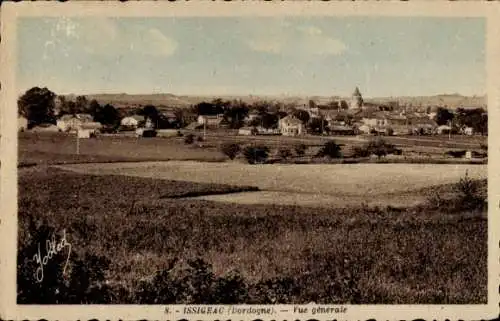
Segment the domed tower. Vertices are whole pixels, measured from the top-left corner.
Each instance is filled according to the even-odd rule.
[[[362,108],[363,104],[363,99],[358,87],[356,87],[354,92],[352,95],[350,105],[350,109],[358,109]]]

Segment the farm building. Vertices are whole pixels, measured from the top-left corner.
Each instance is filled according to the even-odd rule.
[[[130,116],[122,118],[121,123],[120,121],[121,126],[128,127],[136,128],[140,126],[141,123],[145,121],[145,117],[140,115],[133,115],[131,116]]]
[[[19,131],[23,131],[27,130],[28,126],[28,122],[27,118],[23,116],[19,116],[18,119],[18,129]]]
[[[217,114],[219,115],[199,115],[197,119],[197,121],[199,125],[214,126],[218,127],[221,123],[223,119],[223,115],[221,114]]]
[[[252,127],[243,127],[238,130],[238,135],[241,135],[248,136],[257,134],[257,129]]]
[[[474,134],[474,129],[472,127],[466,126],[462,126],[464,127],[460,128],[460,132],[461,134],[470,136]]]
[[[89,114],[77,114],[73,115],[64,115],[57,120],[56,125],[59,130],[64,132],[73,131],[77,130],[81,125],[85,123],[89,123],[93,122],[93,117]]]
[[[304,134],[305,132],[304,126],[302,122],[297,118],[291,115],[289,115],[279,120],[279,129],[282,134],[282,135],[289,136],[295,136]]]
[[[453,129],[450,126],[446,125],[442,125],[436,128],[436,133],[439,134],[446,134],[451,133],[449,132]]]
[[[334,124],[329,127],[329,134],[334,135],[355,135],[356,131],[353,127],[345,125],[339,124]]]

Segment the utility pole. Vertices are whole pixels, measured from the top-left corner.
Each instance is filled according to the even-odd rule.
[[[205,141],[206,135],[206,125],[207,119],[205,115],[204,120],[204,126],[203,137]]]
[[[79,133],[79,129],[77,129],[76,132],[76,154],[79,155],[80,153],[80,144]]]

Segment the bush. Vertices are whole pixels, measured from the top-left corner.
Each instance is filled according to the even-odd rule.
[[[453,150],[446,152],[446,155],[456,158],[461,158],[465,156],[466,152],[465,150],[460,150],[456,151]]]
[[[459,208],[463,210],[482,209],[485,205],[486,195],[482,195],[480,188],[479,181],[470,179],[467,170],[465,176],[461,178],[456,187],[458,194],[458,204]]]
[[[251,164],[265,163],[268,157],[269,152],[269,148],[266,146],[248,146],[244,149],[243,154],[248,163]]]
[[[329,141],[324,144],[324,145],[319,151],[316,156],[319,157],[326,157],[324,156],[331,158],[338,158],[342,157],[341,149],[340,145],[337,144],[333,141]]]
[[[232,160],[235,159],[238,154],[241,150],[241,148],[239,144],[233,143],[229,143],[231,144],[223,144],[221,147],[221,151]]]
[[[281,158],[286,160],[287,159],[291,157],[292,155],[292,153],[290,149],[286,148],[283,148],[278,151],[279,155]]]
[[[300,145],[295,146],[295,153],[300,157],[304,156],[307,149],[308,148],[307,145],[303,144],[298,144]]]
[[[184,144],[193,144],[194,142],[194,135],[192,134],[188,134],[190,135],[185,136],[184,142],[186,143]]]
[[[201,136],[198,136],[197,139],[198,142],[203,142],[204,140],[205,139]]]
[[[394,145],[386,142],[385,140],[379,137],[378,138],[370,140],[365,147],[369,154],[372,155],[376,155],[379,159],[383,156],[396,153],[397,151]]]
[[[358,158],[369,157],[370,156],[370,152],[366,147],[356,146],[353,149],[353,156],[354,158]]]

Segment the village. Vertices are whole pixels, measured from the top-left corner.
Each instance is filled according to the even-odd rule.
[[[311,99],[307,104],[289,103],[261,100],[252,104],[239,100],[224,100],[219,98],[181,107],[155,106],[151,104],[139,104],[125,108],[116,107],[108,103],[102,105],[94,99],[89,101],[85,96],[78,96],[73,100],[54,94],[47,89],[35,88],[20,98],[21,105],[24,98],[28,103],[31,96],[43,101],[43,92],[53,99],[53,110],[40,119],[26,119],[27,112],[18,116],[19,132],[50,132],[74,135],[82,139],[108,136],[148,138],[156,137],[184,139],[185,144],[195,143],[204,148],[214,147],[210,141],[219,143],[218,149],[224,150],[223,143],[236,143],[241,144],[258,142],[264,150],[266,144],[276,147],[274,153],[282,158],[290,158],[291,151],[282,149],[287,146],[298,150],[297,143],[304,145],[317,155],[323,144],[328,140],[335,140],[343,149],[343,154],[338,153],[332,158],[369,156],[370,152],[356,152],[356,147],[382,136],[392,144],[382,155],[393,154],[407,159],[424,155],[435,158],[449,158],[486,159],[487,113],[485,109],[472,106],[461,106],[453,109],[442,106],[413,106],[395,101],[384,104],[365,101],[357,86],[349,99],[335,99],[322,104]],[[302,156],[300,150],[296,156]]]

